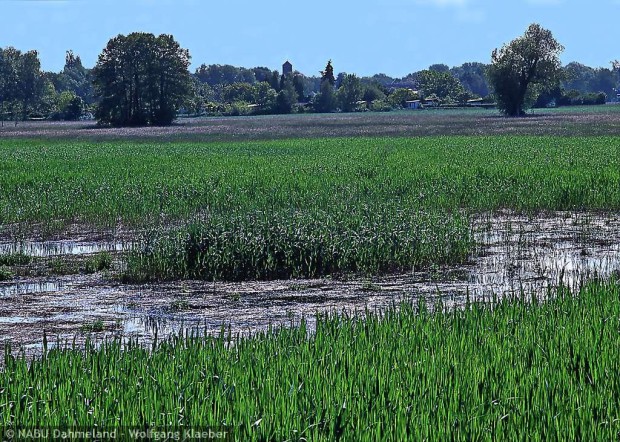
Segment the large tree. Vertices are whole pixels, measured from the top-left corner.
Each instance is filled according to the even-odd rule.
[[[461,82],[464,87],[472,93],[481,97],[486,97],[489,93],[489,87],[486,76],[487,67],[488,66],[482,63],[473,62],[469,63],[464,63],[462,66],[454,67],[449,71]]]
[[[25,119],[29,113],[35,111],[45,87],[45,79],[41,70],[37,51],[32,50],[24,53],[12,47],[0,49],[0,112],[4,121],[7,105],[15,118],[21,113],[21,118]]]
[[[33,111],[42,94],[45,83],[43,73],[41,70],[40,62],[37,50],[32,50],[23,54],[20,58],[17,69],[18,77],[18,93],[21,101],[22,119],[25,120],[29,112]]]
[[[336,85],[336,79],[334,75],[334,72],[332,64],[331,59],[330,59],[327,64],[324,71],[320,71],[321,77],[321,83],[325,82],[323,81],[328,81],[332,87]]]
[[[130,125],[169,125],[176,116],[176,111],[191,92],[191,78],[188,69],[190,62],[189,52],[178,44],[171,35],[163,34],[157,37],[149,33],[133,33],[127,36],[120,35],[110,40],[100,56],[94,70],[94,80],[95,88],[100,100],[96,113],[96,117],[100,123],[119,126]]]
[[[561,71],[561,64],[558,56],[564,49],[562,45],[556,41],[551,32],[537,24],[533,24],[528,27],[524,35],[514,40],[500,49],[495,49],[492,54],[492,63],[488,70],[489,81],[494,91],[498,106],[507,116],[522,116],[526,107],[534,101],[538,92],[557,84]]]
[[[354,74],[346,74],[342,80],[341,86],[337,92],[337,98],[342,110],[345,112],[350,112],[354,110],[358,101],[361,100],[364,92],[360,79]]]
[[[454,102],[464,102],[469,96],[460,81],[449,72],[444,72],[437,70],[428,69],[418,73],[418,81],[419,87],[423,92],[426,97],[434,95],[443,101]]]

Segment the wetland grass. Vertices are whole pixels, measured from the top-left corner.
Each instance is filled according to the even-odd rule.
[[[350,272],[373,275],[441,264],[462,262],[472,251],[469,216],[504,209],[526,212],[565,210],[611,211],[620,209],[620,144],[617,137],[590,137],[576,138],[508,136],[483,137],[445,136],[420,138],[381,138],[305,139],[246,142],[184,142],[162,143],[130,141],[96,143],[85,141],[49,140],[0,140],[0,159],[4,173],[0,174],[0,224],[14,223],[23,234],[29,230],[61,230],[69,224],[90,226],[94,230],[110,230],[118,226],[147,232],[127,260],[125,279],[135,281],[195,278],[211,280],[233,280],[311,277]]]
[[[574,295],[564,288],[545,294],[549,300],[503,299],[491,304],[469,304],[463,309],[430,309],[421,304],[404,303],[380,315],[368,311],[364,317],[340,315],[318,317],[315,332],[309,335],[304,322],[299,328],[273,330],[247,338],[231,337],[223,330],[219,337],[207,338],[188,333],[160,343],[151,350],[110,340],[96,348],[88,344],[85,350],[53,349],[33,361],[7,355],[0,376],[0,426],[7,428],[52,427],[171,429],[196,427],[224,429],[236,440],[551,440],[615,440],[620,434],[620,332],[620,287],[616,281],[587,283]]]

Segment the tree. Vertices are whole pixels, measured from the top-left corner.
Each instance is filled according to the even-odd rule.
[[[252,85],[248,83],[238,82],[240,83],[235,83],[225,86],[223,90],[223,96],[225,101],[231,103],[237,101],[241,101],[249,103],[253,102],[254,98],[254,89]]]
[[[41,71],[40,61],[36,50],[32,50],[25,53],[20,57],[17,70],[18,80],[18,93],[22,106],[22,119],[25,119],[28,113],[33,107],[42,94],[45,85],[43,73]]]
[[[554,39],[551,32],[536,24],[531,24],[523,36],[516,39],[499,49],[495,49],[492,53],[492,63],[488,70],[489,81],[493,88],[499,109],[509,116],[519,116],[524,114],[524,109],[534,101],[539,91],[550,88],[559,81],[561,70],[559,55],[565,48]]]
[[[321,82],[320,91],[314,98],[313,105],[316,112],[325,113],[331,112],[335,110],[336,106],[336,99],[333,85],[331,83],[327,77],[325,80]]]
[[[126,36],[120,35],[110,40],[101,54],[94,69],[94,80],[96,91],[100,99],[96,114],[99,124],[122,125],[169,125],[176,116],[176,111],[191,92],[191,79],[188,69],[190,58],[189,52],[178,44],[171,35],[163,34],[157,37],[149,33],[133,33]]]
[[[405,88],[395,88],[389,95],[387,99],[390,105],[395,108],[402,108],[406,106],[407,101],[415,100],[420,98],[417,93],[411,89]]]
[[[305,101],[304,81],[303,76],[303,75],[298,72],[295,72],[293,76],[293,85],[296,91],[298,101]]]
[[[367,102],[370,102],[378,100],[385,100],[386,94],[382,90],[380,84],[372,83],[364,85],[363,100]]]
[[[196,71],[195,75],[199,78],[201,82],[214,86],[220,84],[226,85],[238,82],[254,83],[256,79],[254,70],[228,65],[220,65],[216,64],[208,65],[202,64]]]
[[[63,91],[60,95],[58,101],[58,106],[60,113],[60,117],[65,120],[78,120],[82,113],[84,103],[82,99],[73,92],[71,91]]]
[[[90,69],[86,69],[82,64],[80,56],[73,53],[70,49],[66,54],[65,61],[65,65],[62,72],[55,74],[48,74],[54,84],[55,88],[58,92],[70,91],[82,99],[85,103],[90,104],[94,103],[95,99],[94,94],[92,73]]]
[[[12,47],[9,47],[4,50],[0,49],[0,110],[4,121],[4,116],[6,112],[6,103],[17,121],[18,114],[17,109],[21,110],[21,116],[24,120],[29,112],[33,112],[45,90],[46,85],[45,78],[41,69],[37,51],[32,50],[24,53]]]
[[[489,95],[489,87],[486,76],[487,67],[488,66],[482,63],[473,62],[469,63],[465,63],[460,66],[452,68],[450,71],[456,78],[458,78],[462,85],[473,94],[481,97],[485,97]]]
[[[5,49],[0,49],[0,118],[3,124],[7,113],[6,108],[6,104],[11,104],[17,97],[18,82],[17,67],[18,60],[22,53],[11,46]]]
[[[321,77],[321,85],[324,81],[328,81],[332,87],[336,84],[336,79],[334,76],[334,72],[331,60],[329,60],[324,71],[320,71]]]
[[[345,112],[350,112],[354,110],[357,102],[361,100],[363,93],[363,88],[360,79],[354,74],[346,74],[342,79],[341,87],[337,90],[337,96],[341,109]]]
[[[434,64],[430,66],[429,66],[428,70],[430,71],[442,73],[448,73],[450,72],[450,68],[447,65],[443,64]]]
[[[282,81],[280,90],[277,95],[276,100],[276,104],[275,108],[276,112],[283,114],[292,113],[293,107],[297,102],[297,93],[294,86],[293,82],[292,75],[282,76]]]
[[[277,92],[272,88],[268,82],[265,81],[257,83],[253,86],[254,103],[259,105],[261,112],[267,113],[272,111],[277,99]]]
[[[460,102],[466,101],[470,95],[465,91],[463,86],[458,79],[448,72],[442,72],[435,70],[426,70],[418,73],[418,80],[419,86],[425,96],[429,96],[434,95],[443,101]]]

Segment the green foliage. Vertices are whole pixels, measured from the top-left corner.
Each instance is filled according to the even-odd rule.
[[[0,281],[4,281],[11,280],[14,276],[14,275],[8,267],[3,265],[0,265]]]
[[[252,85],[248,83],[234,83],[229,85],[228,85],[223,88],[223,97],[225,101],[231,103],[237,101],[244,101],[250,103],[254,102],[254,89]]]
[[[325,113],[332,112],[336,109],[337,105],[336,95],[333,86],[331,82],[325,79],[321,84],[320,92],[315,96],[313,102],[313,106],[315,111],[321,113]]]
[[[85,104],[92,105],[95,101],[93,82],[92,70],[84,67],[79,55],[76,56],[72,51],[67,51],[65,59],[65,65],[62,72],[58,73],[46,73],[53,83],[55,88],[58,92],[69,92],[82,99]]]
[[[73,92],[65,91],[60,94],[58,106],[63,120],[78,120],[81,116],[84,105],[82,98],[76,95]]]
[[[108,42],[107,46],[100,55],[94,71],[95,84],[97,93],[100,98],[96,113],[99,123],[121,126],[130,125],[168,125],[175,118],[177,110],[189,94],[191,85],[188,69],[190,57],[188,51],[181,48],[171,35],[163,34],[157,37],[147,33],[133,33],[127,36],[119,35]]]
[[[27,265],[32,261],[32,257],[23,253],[18,252],[18,253],[7,254],[5,255],[0,255],[0,266],[12,266]]]
[[[393,110],[393,106],[388,102],[384,100],[375,100],[369,103],[369,110],[373,111],[374,112],[388,112],[392,110]]]
[[[468,90],[472,94],[481,97],[485,97],[489,95],[490,91],[486,76],[488,66],[482,63],[477,63],[465,63],[461,66],[452,68],[450,71],[460,81],[464,88]]]
[[[453,76],[450,72],[442,72],[430,70],[426,70],[418,73],[418,80],[419,86],[425,97],[436,96],[440,101],[462,103],[471,97],[465,90],[463,86],[458,79]]]
[[[420,98],[416,92],[411,89],[405,88],[397,88],[392,91],[387,98],[392,107],[397,108],[404,108],[407,101],[415,100]]]
[[[373,83],[364,85],[363,94],[362,99],[367,102],[379,101],[383,101],[386,99],[386,95],[380,87],[379,85]]]
[[[0,110],[3,122],[8,110],[17,121],[18,118],[25,119],[31,112],[35,112],[38,102],[45,90],[46,83],[41,69],[37,51],[32,50],[24,53],[12,47],[8,47],[4,49],[0,48]]]
[[[270,112],[275,105],[277,97],[277,92],[271,87],[269,83],[265,82],[260,82],[256,84],[255,83],[253,93],[254,99],[254,103],[259,105],[264,112]]]
[[[331,60],[329,60],[325,68],[325,70],[321,71],[320,70],[321,78],[321,85],[326,81],[328,81],[331,86],[334,87],[336,83],[336,79],[334,75],[334,72]]]
[[[295,89],[298,99],[298,101],[305,101],[305,89],[303,75],[297,73],[293,75],[293,85]]]
[[[128,258],[125,279],[133,281],[181,279],[226,280],[228,281],[308,278],[353,272],[374,275],[414,269],[433,264],[457,263],[466,260],[472,245],[468,220],[461,215],[447,215],[441,212],[421,211],[405,201],[379,201],[369,198],[363,206],[350,202],[327,209],[308,208],[293,212],[289,210],[244,213],[239,211],[212,217],[184,228],[166,232],[156,231],[146,236],[137,250]]]
[[[248,83],[252,84],[258,81],[268,81],[267,76],[273,72],[265,68],[259,68],[249,69],[227,65],[214,64],[210,65],[202,64],[195,70],[195,76],[203,83],[205,83],[212,87],[218,85],[230,85],[234,83]]]
[[[105,328],[104,324],[102,320],[96,320],[96,321],[82,325],[81,330],[84,333],[102,332]]]
[[[401,199],[425,208],[484,211],[501,209],[530,210],[620,210],[620,145],[616,137],[535,137],[513,136],[478,137],[442,136],[407,138],[371,137],[232,142],[168,142],[134,141],[0,140],[0,221],[4,225],[13,223],[55,225],[50,220],[101,226],[115,226],[120,222],[128,226],[142,227],[159,224],[161,216],[166,220],[192,219],[200,213],[237,213],[245,215],[261,211],[302,210],[312,207],[319,210],[363,204],[369,201],[392,201],[396,207]]]
[[[337,89],[336,98],[342,111],[350,112],[356,109],[357,102],[361,100],[364,92],[360,79],[354,74],[346,74],[343,78],[339,88]]]
[[[297,91],[294,84],[292,75],[282,76],[281,86],[276,98],[275,106],[274,110],[278,113],[283,114],[287,114],[292,112],[294,106],[298,101]]]
[[[159,343],[152,352],[131,342],[88,343],[85,351],[55,348],[31,362],[23,358],[6,356],[0,379],[0,415],[0,425],[4,428],[89,428],[132,427],[167,430],[209,426],[227,431],[231,440],[394,440],[464,441],[479,440],[615,440],[620,430],[620,383],[617,374],[620,370],[620,289],[615,283],[590,283],[573,295],[563,289],[537,294],[551,298],[545,302],[514,299],[491,304],[468,304],[465,308],[448,310],[436,305],[433,313],[424,303],[399,305],[380,315],[369,311],[363,316],[318,316],[313,334],[305,320],[299,328],[272,330],[246,339],[223,332],[217,337],[196,337],[200,330]]]
[[[83,270],[85,274],[90,274],[106,270],[110,270],[112,266],[112,257],[109,253],[105,252],[103,253],[97,254],[86,259]]]
[[[57,258],[52,258],[49,262],[49,266],[50,272],[54,275],[66,275],[73,274],[77,273],[76,268],[61,258],[59,257]]]
[[[499,49],[495,49],[492,54],[492,63],[488,71],[489,81],[493,88],[500,110],[509,116],[519,116],[524,114],[524,109],[533,103],[541,90],[547,89],[555,85],[559,80],[561,69],[559,55],[564,49],[553,37],[551,32],[536,24],[531,24],[523,36],[516,39]]]
[[[617,78],[617,74],[612,69],[600,68],[595,69],[576,62],[571,62],[562,69],[562,87],[566,90],[578,90],[582,95],[601,93],[601,92],[610,96],[616,94]]]

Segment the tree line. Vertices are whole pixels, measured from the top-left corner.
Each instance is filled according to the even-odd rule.
[[[373,110],[385,111],[404,107],[408,101],[425,100],[446,105],[461,105],[477,97],[496,104],[507,115],[521,115],[529,106],[553,106],[604,103],[616,95],[618,80],[618,63],[609,68],[592,68],[576,62],[561,67],[559,56],[563,48],[546,29],[533,23],[523,35],[492,52],[490,64],[468,63],[452,68],[440,63],[398,79],[381,73],[364,78],[344,71],[336,74],[331,60],[315,75],[308,76],[296,71],[285,75],[265,67],[244,68],[228,65],[202,64],[193,73],[189,73],[190,53],[176,42],[173,36],[136,33],[114,37],[109,41],[92,69],[84,67],[80,58],[71,51],[67,51],[64,69],[58,73],[42,71],[37,51],[22,52],[12,47],[0,49],[0,121],[32,118],[66,120],[95,117],[103,125],[168,125],[179,115],[230,115]]]

